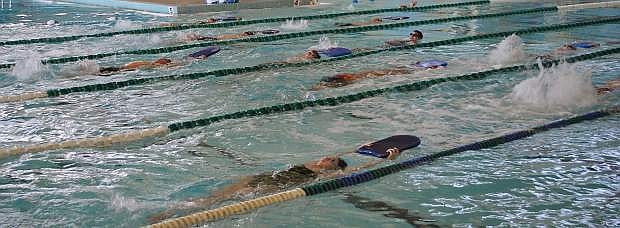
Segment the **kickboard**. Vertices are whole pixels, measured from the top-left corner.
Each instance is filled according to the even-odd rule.
[[[360,154],[378,157],[379,158],[387,158],[389,154],[386,150],[393,148],[398,148],[402,152],[408,149],[416,147],[420,144],[421,140],[418,137],[410,135],[396,135],[372,143],[369,145],[365,145],[358,148],[356,152]]]
[[[264,30],[260,31],[260,33],[265,34],[276,34],[280,32],[279,30],[273,29],[266,29],[268,30]]]
[[[216,20],[221,21],[238,21],[242,19],[239,17],[232,16],[228,16],[226,17],[217,17]]]
[[[405,20],[411,18],[407,16],[389,16],[387,17],[383,17],[383,19],[388,20]]]
[[[206,48],[197,52],[190,54],[189,57],[196,58],[203,58],[208,57],[217,53],[220,51],[220,48],[216,46],[210,46]]]
[[[432,68],[445,67],[449,64],[447,62],[439,60],[429,60],[425,61],[419,61],[414,64],[415,67],[428,68]]]
[[[334,47],[336,48],[331,48],[322,50],[318,50],[319,53],[325,55],[329,57],[337,57],[351,54],[352,52],[352,51],[346,48],[338,47]]]
[[[577,48],[592,48],[597,46],[598,45],[592,42],[575,42],[571,44],[573,46]]]

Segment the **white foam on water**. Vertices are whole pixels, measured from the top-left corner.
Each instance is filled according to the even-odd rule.
[[[41,56],[36,53],[32,52],[28,52],[21,56],[27,56],[27,58],[19,60],[16,63],[9,75],[14,77],[20,81],[32,81],[37,80],[42,78],[48,70],[46,66],[41,63]]]
[[[547,111],[566,111],[575,108],[588,106],[597,103],[596,90],[592,84],[591,77],[591,72],[579,70],[576,64],[562,63],[550,68],[541,70],[537,76],[525,80],[514,87],[512,92],[509,96],[513,103],[522,104],[535,109],[541,109]],[[539,59],[539,66],[541,64]]]
[[[76,77],[86,75],[90,75],[98,73],[100,68],[99,64],[96,61],[92,60],[82,60],[73,64],[63,67],[60,71],[60,75],[64,77]]]
[[[137,29],[142,28],[142,25],[138,23],[130,21],[124,20],[116,20],[116,22],[113,28],[114,31],[121,31],[126,30]]]
[[[49,50],[51,51],[44,51],[46,52],[42,53],[42,56],[47,57],[60,57],[70,55],[74,55],[78,53],[85,53],[84,50],[78,47],[70,46],[65,46],[67,47],[62,47],[54,49]]]
[[[55,20],[48,20],[46,23],[47,26],[51,26],[56,24],[59,23]]]
[[[489,52],[488,57],[489,64],[495,66],[503,66],[518,63],[523,61],[527,57],[523,49],[523,42],[521,38],[515,34],[512,34],[500,42],[495,49],[493,49]]]
[[[291,20],[293,19],[289,20],[288,20],[280,26],[282,29],[293,30],[304,30],[308,28],[308,20],[300,19],[299,21]]]
[[[110,203],[113,210],[118,213],[118,212],[127,211],[132,212],[140,209],[147,208],[147,206],[139,203],[136,200],[118,195],[119,194],[114,194],[111,199]]]
[[[322,50],[331,48],[336,47],[338,47],[337,41],[332,43],[328,36],[322,36],[319,41],[319,44],[317,45],[312,46],[307,50]]]

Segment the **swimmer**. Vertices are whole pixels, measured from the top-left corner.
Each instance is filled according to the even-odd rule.
[[[574,51],[578,49],[579,48],[593,48],[601,46],[597,43],[596,43],[588,41],[577,42],[577,41],[570,44],[565,44],[555,50],[558,52],[563,52]]]
[[[394,40],[386,41],[385,43],[389,46],[399,46],[416,44],[418,41],[423,39],[423,34],[422,32],[418,30],[414,30],[413,32],[408,35],[410,35],[408,40]]]
[[[312,90],[319,90],[328,87],[334,88],[339,87],[345,86],[353,83],[356,81],[367,78],[397,75],[409,74],[422,69],[430,70],[431,69],[439,69],[447,67],[448,63],[444,61],[438,60],[428,60],[424,61],[419,61],[409,66],[399,66],[395,68],[389,69],[377,70],[365,71],[357,73],[344,73],[322,78],[318,85],[313,86]]]
[[[565,44],[556,49],[554,52],[547,54],[539,55],[535,57],[538,58],[545,60],[552,60],[555,58],[571,53],[575,51],[579,48],[594,48],[600,46],[598,43],[596,43],[588,41],[583,41],[585,42],[574,42],[570,44]]]
[[[353,26],[363,26],[368,25],[379,24],[383,22],[382,18],[374,17],[369,21],[365,22],[361,22],[343,23],[335,23],[335,25],[340,27]]]
[[[601,86],[597,87],[596,86],[597,95],[602,95],[613,92],[615,90],[620,87],[620,78],[613,80],[607,82]]]
[[[356,81],[367,78],[387,76],[396,75],[408,74],[413,71],[409,69],[397,68],[394,69],[375,70],[369,71],[365,71],[357,73],[345,73],[337,74],[333,76],[327,77],[322,78],[318,85],[313,86],[312,90],[318,90],[329,87],[332,88],[340,87],[352,84]]]
[[[409,5],[400,5],[401,10],[403,8],[412,8],[416,6],[417,4],[417,0],[411,0],[411,4]]]
[[[214,205],[225,201],[238,199],[245,195],[255,193],[261,195],[273,193],[282,191],[305,184],[310,183],[318,179],[330,179],[346,175],[364,169],[370,168],[386,160],[383,159],[371,161],[357,167],[348,167],[348,165],[343,159],[338,156],[327,156],[318,160],[305,163],[300,165],[296,165],[286,170],[277,172],[269,172],[256,175],[243,177],[236,182],[213,192],[209,197],[194,199],[188,202],[169,209],[163,212],[149,218],[151,224],[170,218],[180,213],[184,214],[191,213],[198,210],[203,210]],[[400,155],[400,150],[396,148],[388,149],[387,159],[394,160]]]
[[[317,50],[309,50],[298,56],[289,57],[285,63],[294,63],[308,61],[322,58]]]
[[[239,17],[226,17],[224,18],[209,18],[205,21],[199,21],[196,23],[201,24],[210,24],[222,21],[239,21],[243,19]]]
[[[178,66],[182,64],[177,63],[173,63],[171,59],[165,58],[161,58],[154,61],[136,61],[130,62],[120,67],[103,67],[99,69],[100,76],[108,76],[114,73],[122,71],[130,71],[140,69],[147,69],[161,67],[167,67]]]
[[[245,31],[245,32],[234,34],[224,34],[216,36],[204,36],[194,33],[190,33],[185,35],[181,40],[185,42],[195,41],[208,40],[221,40],[234,39],[238,39],[255,35],[259,32],[251,31]]]

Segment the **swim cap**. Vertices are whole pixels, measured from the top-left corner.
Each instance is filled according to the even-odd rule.
[[[338,167],[342,170],[344,170],[348,165],[342,158],[338,158]]]
[[[419,40],[420,39],[423,39],[423,34],[422,32],[418,30],[415,30],[411,33],[409,34],[412,36],[417,36]]]

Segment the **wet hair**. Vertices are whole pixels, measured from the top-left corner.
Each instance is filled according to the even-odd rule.
[[[307,52],[311,53],[313,58],[319,59],[321,58],[319,52],[316,50],[310,50]]]
[[[410,34],[411,36],[415,36],[419,38],[417,39],[421,39],[419,40],[423,39],[423,34],[422,32],[418,30],[415,30],[411,33]]]
[[[343,170],[349,165],[341,158],[338,158],[338,164],[337,164],[340,169]]]
[[[574,45],[570,44],[565,44],[560,47],[562,48],[568,49],[572,50],[576,50],[577,49]]]
[[[246,31],[242,34],[247,35],[254,35],[257,33],[254,31]]]

